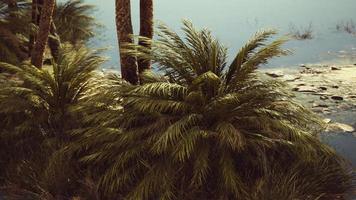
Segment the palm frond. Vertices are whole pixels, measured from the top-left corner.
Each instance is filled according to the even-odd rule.
[[[280,82],[268,79],[257,72],[257,68],[273,57],[285,55],[289,52],[281,48],[288,39],[282,38],[269,42],[270,37],[276,34],[272,29],[258,33],[244,46],[230,66],[226,69],[226,49],[211,34],[208,30],[197,30],[186,20],[183,24],[183,36],[181,37],[164,25],[159,26],[160,33],[156,41],[144,39],[153,49],[149,49],[141,45],[126,44],[123,52],[143,60],[150,59],[161,73],[155,76],[151,72],[149,81],[142,85],[131,85],[115,77],[106,83],[104,92],[99,92],[79,104],[79,110],[86,114],[85,126],[74,133],[77,141],[73,146],[74,151],[81,155],[86,164],[91,164],[102,171],[101,186],[106,195],[114,194],[127,199],[250,199],[259,195],[257,186],[264,177],[268,181],[274,177],[267,176],[274,162],[281,163],[282,167],[288,168],[288,161],[307,163],[311,169],[317,170],[323,157],[327,157],[337,163],[338,157],[333,150],[320,142],[316,135],[322,128],[322,122],[317,116],[293,100],[291,96]],[[329,195],[345,191],[351,184],[340,180],[350,180],[350,175],[345,172],[345,166],[333,163],[343,169],[332,177],[342,186],[328,193],[329,184],[316,185],[313,181],[311,188],[320,186],[322,192]],[[295,198],[314,197],[314,193],[303,187]],[[308,181],[314,178],[297,173],[298,179]],[[286,187],[282,188],[293,193],[293,188]],[[279,169],[282,176],[289,173]],[[323,171],[324,175],[328,177],[329,171]]]
[[[63,42],[69,42],[74,45],[76,45],[79,43],[88,42],[90,38],[92,38],[95,34],[95,32],[99,25],[94,18],[90,16],[95,10],[94,6],[87,4],[85,4],[83,0],[75,0],[73,1],[69,1],[62,3],[58,4],[54,14],[54,19],[53,19],[58,31],[58,34]]]

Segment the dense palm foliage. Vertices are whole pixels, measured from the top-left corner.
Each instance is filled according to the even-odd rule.
[[[28,46],[30,35],[35,33],[39,28],[31,22],[31,3],[28,1],[17,1],[17,9],[9,8],[6,0],[0,0],[0,61],[15,64],[19,64],[28,58],[29,52]],[[57,34],[62,42],[67,42],[73,45],[79,45],[88,42],[95,34],[95,32],[99,26],[95,19],[89,15],[95,11],[94,7],[86,4],[80,0],[76,0],[74,1],[69,1],[65,3],[59,3],[57,4],[53,18],[57,33],[53,33],[49,38],[56,38]]]
[[[99,82],[95,80],[97,76],[96,69],[103,63],[103,59],[98,56],[99,52],[90,51],[83,47],[75,50],[70,47],[64,47],[57,62],[43,69],[39,69],[27,63],[17,66],[0,62],[0,66],[6,73],[1,74],[0,105],[1,129],[0,134],[2,146],[0,153],[1,157],[1,185],[6,183],[5,191],[11,196],[19,196],[18,199],[28,198],[20,195],[32,195],[34,200],[39,198],[35,195],[69,196],[73,194],[81,177],[81,171],[74,162],[58,153],[62,146],[71,140],[68,131],[81,125],[81,116],[73,114],[70,107],[77,104],[84,96],[89,94]]]
[[[54,14],[54,22],[57,28],[58,34],[63,42],[69,42],[74,45],[87,42],[94,36],[95,36],[96,30],[99,26],[94,17],[91,16],[91,15],[95,9],[92,5],[85,4],[83,0],[74,0],[63,3],[58,3],[57,7]]]
[[[92,38],[97,25],[93,17],[88,16],[94,9],[80,0],[75,0],[57,4],[52,24],[47,17],[46,34],[41,41],[55,39],[64,43],[58,44],[44,68],[39,69],[28,62],[31,37],[38,31],[38,27],[30,22],[31,4],[27,1],[0,1],[0,197],[11,200],[98,199],[107,200],[176,200],[329,200],[341,196],[353,186],[348,164],[330,148],[319,141],[317,135],[323,128],[323,124],[316,115],[294,101],[282,84],[259,73],[258,68],[273,58],[290,54],[281,47],[289,38],[273,39],[277,31],[269,30],[258,32],[240,50],[229,65],[227,50],[208,30],[196,30],[189,21],[184,21],[183,38],[165,26],[160,24],[158,40],[152,41],[152,1],[141,1],[141,33],[144,37],[132,38],[128,35],[132,31],[129,0],[116,0],[117,24],[119,39],[123,68],[122,78],[114,74],[104,76],[97,71],[104,61],[99,52],[90,50],[82,46]],[[40,15],[52,16],[47,8]],[[158,72],[150,71],[151,62]],[[43,57],[44,44],[39,55]]]
[[[26,37],[25,33],[29,32],[29,26],[25,26],[25,24],[28,24],[28,17],[26,11],[29,7],[28,1],[18,1],[18,6],[16,9],[8,7],[7,1],[1,0],[0,3],[0,61],[9,62],[9,63],[18,64],[22,60],[27,59],[26,41]]]
[[[88,98],[76,106],[76,112],[85,113],[86,125],[72,132],[77,140],[66,149],[82,156],[83,162],[95,167],[103,194],[109,199],[193,199],[282,199],[308,199],[327,198],[333,195],[345,192],[350,186],[350,179],[345,162],[336,156],[334,152],[318,140],[315,135],[322,128],[322,124],[314,114],[292,100],[281,84],[260,75],[256,69],[273,57],[285,55],[289,52],[280,48],[288,40],[284,38],[269,41],[276,31],[270,30],[257,33],[238,53],[230,65],[228,65],[226,49],[206,30],[198,31],[186,20],[183,29],[185,34],[183,39],[163,25],[159,27],[160,32],[158,41],[145,40],[152,48],[127,43],[125,54],[151,61],[163,73],[153,74],[147,71],[143,76],[145,85],[135,86],[126,83],[114,76],[110,80],[105,89]]]

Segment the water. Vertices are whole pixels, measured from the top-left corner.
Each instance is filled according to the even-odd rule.
[[[356,62],[356,36],[336,31],[336,25],[342,21],[348,21],[352,19],[356,22],[356,0],[297,0],[214,0],[154,0],[155,20],[163,22],[175,30],[179,30],[182,19],[190,19],[197,27],[208,27],[224,44],[230,48],[229,54],[233,56],[240,47],[258,30],[265,28],[277,28],[282,35],[290,32],[290,26],[293,25],[298,28],[303,27],[307,27],[311,22],[314,35],[314,39],[303,41],[293,41],[288,43],[285,47],[294,51],[294,55],[272,60],[269,66],[291,66],[303,63],[316,63],[325,62],[329,63],[340,62],[339,56],[346,56],[338,54],[346,54],[347,58],[341,60],[348,63]],[[94,42],[94,46],[112,48],[105,54],[110,58],[105,67],[118,69],[118,53],[115,22],[115,1],[91,0],[87,0],[88,3],[97,5],[98,9],[96,15],[98,19],[106,28],[102,33],[100,38],[97,38]],[[139,0],[131,0],[134,31],[137,35],[139,26]]]
[[[351,134],[342,134],[338,133],[340,134],[327,134],[322,136],[322,141],[330,145],[335,148],[335,150],[351,163],[353,168],[356,169],[356,154],[355,156],[356,148],[356,137]]]
[[[351,163],[354,169],[356,169],[356,132],[354,133],[344,133],[346,134],[340,133],[335,133],[323,134],[321,138],[322,138],[323,142],[327,143],[328,144],[335,148],[336,151],[338,152]],[[356,114],[355,110],[351,110],[349,111],[341,111],[331,115],[327,117],[333,120],[334,121],[339,122],[351,125],[356,128]]]

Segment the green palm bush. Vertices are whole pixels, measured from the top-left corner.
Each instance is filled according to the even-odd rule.
[[[0,136],[2,145],[0,150],[1,160],[0,167],[1,185],[6,186],[5,190],[11,196],[21,196],[17,199],[28,199],[23,196],[32,192],[34,196],[49,194],[54,196],[61,195],[66,198],[75,192],[79,184],[78,182],[83,174],[76,162],[61,154],[60,150],[71,138],[67,131],[80,127],[82,116],[71,111],[71,107],[79,103],[84,96],[89,95],[99,82],[97,70],[104,61],[99,55],[100,51],[92,51],[83,47],[75,50],[70,46],[64,46],[57,63],[39,69],[27,63],[17,66],[6,63],[0,63],[0,67],[7,73],[1,74],[0,89]]]
[[[159,36],[158,41],[144,40],[152,46],[152,50],[133,44],[127,44],[125,53],[144,59],[151,60],[161,73],[155,74],[148,71],[143,75],[144,85],[134,86],[126,83],[114,76],[106,86],[106,89],[87,99],[84,104],[79,104],[76,109],[86,115],[87,126],[76,130],[73,134],[79,139],[68,149],[82,156],[81,161],[95,167],[103,194],[109,199],[193,199],[264,199],[268,192],[277,195],[279,190],[269,191],[265,184],[276,184],[284,193],[274,198],[316,199],[324,195],[344,193],[350,186],[350,177],[343,160],[337,157],[334,152],[317,139],[316,135],[322,128],[322,124],[313,113],[293,101],[281,83],[269,79],[258,73],[257,68],[272,58],[290,53],[280,47],[288,40],[284,38],[270,41],[271,36],[277,33],[271,29],[257,33],[237,54],[228,66],[226,49],[211,34],[208,30],[197,31],[190,22],[184,21],[184,39],[163,25],[159,26]],[[338,170],[321,170],[328,167],[333,167]],[[300,184],[296,193],[293,184]],[[310,170],[304,173],[302,168],[306,166]],[[325,183],[317,181],[324,176]],[[291,177],[291,180],[277,178]],[[308,186],[301,185],[310,181]],[[311,173],[319,170],[319,174]],[[289,185],[283,183],[291,181]]]
[[[77,123],[67,120],[70,116],[69,106],[77,103],[91,88],[92,79],[96,74],[95,70],[103,63],[104,59],[99,56],[99,52],[95,51],[91,51],[83,47],[77,50],[71,50],[71,46],[63,50],[63,51],[58,63],[54,63],[43,70],[24,62],[22,66],[17,66],[5,63],[0,63],[1,68],[7,72],[13,74],[11,78],[7,78],[0,90],[0,112],[9,116],[5,121],[9,121],[13,123],[20,120],[12,120],[11,116],[20,113],[23,118],[16,127],[20,129],[34,128],[43,132],[43,134],[60,138],[65,137],[65,130],[69,130],[69,128]]]

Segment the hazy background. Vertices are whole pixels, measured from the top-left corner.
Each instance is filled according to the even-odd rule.
[[[285,46],[294,51],[294,55],[273,60],[268,66],[294,66],[303,63],[319,63],[342,62],[351,63],[356,62],[356,37],[349,34],[336,31],[336,25],[342,21],[347,21],[353,19],[356,23],[356,0],[177,0],[155,0],[154,3],[155,20],[165,23],[175,30],[179,30],[182,19],[190,19],[197,27],[208,27],[224,44],[230,48],[229,54],[233,55],[257,30],[264,28],[277,28],[281,34],[287,34],[292,23],[296,28],[303,28],[312,23],[315,38],[311,40],[290,42]],[[111,59],[105,64],[108,68],[112,67],[118,69],[118,51],[116,35],[115,18],[115,0],[86,0],[87,3],[96,5],[98,9],[95,15],[98,19],[106,28],[102,30],[102,34],[92,43],[96,47],[110,47],[106,54]],[[132,6],[133,26],[136,34],[138,34],[139,26],[139,0],[131,0]],[[345,56],[345,58],[341,60],[337,58]],[[349,55],[353,55],[353,59]]]

